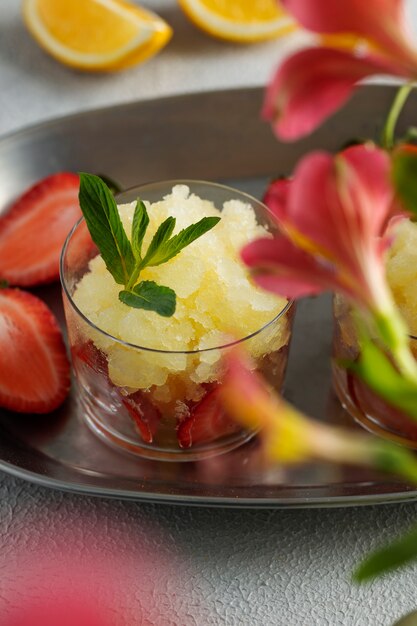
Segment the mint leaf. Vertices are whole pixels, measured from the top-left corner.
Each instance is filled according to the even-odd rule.
[[[392,543],[388,546],[384,547],[370,555],[358,568],[354,573],[353,577],[356,582],[363,582],[371,579],[411,562],[417,560],[417,527],[415,527],[408,534]]]
[[[119,294],[119,299],[125,304],[131,307],[154,311],[160,315],[166,317],[170,317],[174,314],[176,307],[176,295],[174,291],[168,287],[159,285],[152,281],[142,281],[130,291],[123,290]]]
[[[137,260],[141,261],[142,247],[143,241],[149,222],[149,217],[144,203],[138,198],[135,209],[132,227],[132,237],[131,243],[134,255]]]
[[[98,173],[97,175],[106,185],[109,189],[113,195],[120,193],[122,189],[121,185],[108,176]]]
[[[393,162],[392,175],[395,188],[398,195],[405,207],[412,215],[413,219],[417,219],[417,148],[414,146],[408,146],[397,149],[393,156]]]
[[[178,254],[181,250],[189,245],[194,241],[210,230],[220,221],[220,217],[204,217],[198,222],[189,226],[182,230],[176,235],[170,239],[161,240],[151,251],[151,244],[142,263],[147,266],[156,266],[166,262]]]
[[[158,254],[160,249],[169,239],[175,227],[176,221],[175,217],[168,217],[158,228],[152,239],[142,263],[142,268],[147,266],[154,265],[151,261]]]
[[[88,229],[93,240],[97,246],[108,270],[118,284],[126,285],[135,265],[135,261],[131,246],[122,225],[115,200],[105,183],[98,177],[90,174],[80,173],[80,181],[79,200],[81,209],[87,224]]]
[[[360,346],[361,352],[358,362],[345,364],[347,368],[357,375],[378,395],[393,406],[403,411],[412,419],[417,420],[417,385],[405,378],[397,371],[383,351],[370,339],[362,336],[360,340]]]

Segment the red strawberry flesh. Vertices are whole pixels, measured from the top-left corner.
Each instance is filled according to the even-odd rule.
[[[50,282],[59,278],[59,260],[62,247],[71,228],[81,216],[78,198],[79,184],[79,176],[66,172],[52,175],[44,179],[32,187],[15,202],[4,216],[0,217],[0,279],[8,281],[10,285],[29,286]]]
[[[136,429],[145,443],[152,443],[154,437],[158,429],[161,418],[161,415],[159,411],[146,396],[145,393],[139,391],[121,399],[134,423]]]
[[[75,345],[72,349],[72,355],[74,360],[79,359],[80,360],[96,372],[104,375],[108,378],[108,364],[107,359],[104,353],[96,347],[92,341],[89,340],[83,343]]]
[[[60,406],[67,396],[70,386],[70,368],[61,332],[54,316],[45,304],[32,294],[16,289],[0,289],[0,406],[22,413],[48,413]]]
[[[240,427],[225,414],[219,399],[220,388],[218,387],[207,393],[203,398],[191,411],[190,415],[186,417],[180,422],[177,432],[178,443],[181,448],[189,448],[194,445],[208,443],[222,437],[236,432]]]

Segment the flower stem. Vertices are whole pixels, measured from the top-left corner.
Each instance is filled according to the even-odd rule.
[[[368,458],[370,458],[374,467],[387,473],[401,476],[415,485],[417,485],[417,461],[415,455],[410,451],[397,445],[388,442],[372,440],[369,444]]]
[[[397,122],[406,101],[413,88],[413,83],[408,83],[399,88],[393,102],[383,129],[381,140],[382,145],[385,149],[390,150],[394,147],[395,139],[394,135]]]
[[[374,317],[379,335],[383,342],[390,352],[399,370],[406,379],[417,383],[417,363],[410,349],[407,328],[395,305],[393,305],[390,310],[379,313]]]

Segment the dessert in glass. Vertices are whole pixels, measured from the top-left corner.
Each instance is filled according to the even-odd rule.
[[[338,295],[334,297],[333,374],[334,388],[341,402],[357,422],[372,432],[417,450],[417,422],[381,398],[357,377],[350,374],[342,367],[338,365],[338,361],[354,361],[358,358],[359,352],[356,329],[349,304],[345,298]],[[417,225],[404,218],[396,227],[395,238],[389,251],[386,266],[387,278],[396,303],[410,330],[410,348],[415,358],[417,358]]]
[[[145,457],[163,460],[195,460],[233,449],[253,436],[253,432],[245,431],[225,414],[219,401],[219,390],[222,383],[224,353],[240,342],[254,359],[257,367],[275,389],[281,390],[286,366],[293,313],[292,303],[263,291],[252,283],[238,253],[243,245],[276,229],[267,208],[251,196],[219,184],[194,181],[168,181],[143,185],[123,193],[117,199],[117,209],[128,238],[133,238],[132,227],[138,197],[144,202],[150,220],[143,239],[143,249],[148,250],[158,228],[168,218],[176,218],[174,234],[204,218],[221,218],[214,226],[167,262],[145,268],[139,277],[144,283],[168,286],[176,295],[175,311],[170,317],[150,309],[130,307],[120,299],[120,289],[91,238],[84,217],[72,230],[63,249],[61,267],[64,304],[74,371],[77,379],[81,412],[88,424],[101,438],[117,447]]]

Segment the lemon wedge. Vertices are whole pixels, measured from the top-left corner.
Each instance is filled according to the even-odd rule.
[[[121,69],[142,62],[156,53],[169,41],[172,31],[168,24],[157,15],[138,6],[122,0],[23,0],[23,15],[29,31],[43,48],[62,63],[84,70],[99,70],[108,71]]]
[[[219,38],[239,42],[254,42],[274,38],[287,33],[295,28],[295,23],[278,4],[277,0],[178,0],[180,5],[187,16],[199,27],[206,32]]]

